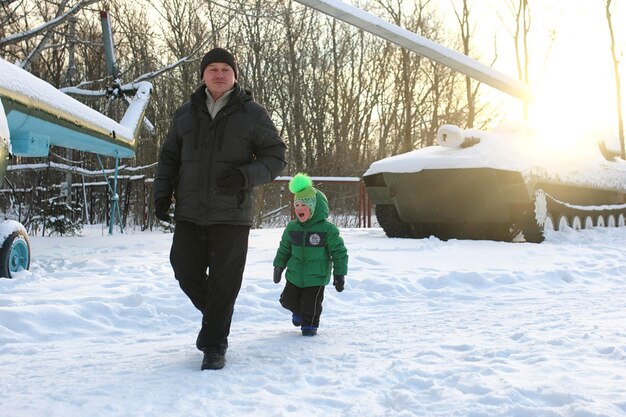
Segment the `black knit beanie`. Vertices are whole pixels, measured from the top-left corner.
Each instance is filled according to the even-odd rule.
[[[222,48],[215,48],[206,53],[201,62],[200,69],[200,78],[202,79],[203,74],[205,69],[209,64],[217,62],[225,63],[232,67],[236,80],[237,76],[237,67],[235,57],[231,53],[226,50]]]

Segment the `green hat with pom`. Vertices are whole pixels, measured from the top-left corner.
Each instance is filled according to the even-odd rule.
[[[305,203],[309,208],[312,216],[315,210],[317,198],[316,199],[317,190],[313,186],[312,179],[307,175],[303,173],[298,173],[289,181],[289,189],[294,195],[294,204],[299,201]]]

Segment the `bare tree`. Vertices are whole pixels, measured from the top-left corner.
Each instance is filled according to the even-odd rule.
[[[529,0],[507,0],[506,5],[509,13],[514,19],[513,29],[510,31],[514,42],[518,79],[528,83],[530,78],[529,73],[529,69],[530,57],[528,47],[528,38],[531,26],[531,14]],[[524,118],[528,118],[528,99],[525,99],[523,108]],[[501,16],[500,17],[503,22],[507,20]]]
[[[388,67],[398,69],[390,75],[391,79],[385,94],[390,94],[392,98],[382,100],[397,113],[389,116],[385,115],[379,119],[394,124],[390,129],[382,128],[388,133],[387,137],[390,142],[385,147],[389,153],[407,152],[416,148],[433,144],[438,127],[444,123],[463,124],[463,119],[459,120],[460,111],[459,106],[467,107],[465,103],[461,103],[456,96],[458,74],[421,56],[405,50],[394,49],[387,63]],[[401,1],[380,0],[376,2],[394,23],[437,42],[443,43],[447,34],[441,23],[432,12],[432,7],[429,0],[415,1],[413,10],[408,11]]]
[[[420,106],[416,105],[419,101],[417,94],[417,81],[420,68],[424,59],[405,49],[399,49],[397,53],[397,65],[399,70],[394,74],[396,89],[392,94],[396,95],[399,102],[399,111],[401,112],[395,120],[398,124],[398,142],[394,148],[401,152],[407,152],[414,149],[414,142],[417,135],[414,131],[415,122],[414,115],[423,110]],[[387,13],[393,23],[417,33],[423,29],[422,13],[428,1],[420,1],[415,4],[412,12],[406,13],[401,1],[395,0],[379,0],[375,2]]]
[[[617,56],[613,25],[611,8],[612,4],[612,0],[605,0],[605,11],[610,39],[610,46],[614,72],[616,97],[616,103],[618,123],[618,133],[620,144],[620,153],[622,159],[626,159],[626,153],[624,135],[624,129],[621,99],[621,80],[619,71],[620,57]]]
[[[470,56],[471,52],[471,41],[473,33],[473,29],[470,23],[470,7],[467,0],[463,0],[460,12],[452,1],[452,3],[455,15],[461,31],[462,50],[465,55]],[[471,129],[474,125],[476,114],[476,103],[480,82],[474,82],[469,76],[465,76],[465,83],[467,106],[467,114],[466,127]]]
[[[333,160],[326,160],[325,169],[335,176],[352,168],[351,176],[364,169],[364,156],[372,141],[371,132],[376,105],[383,93],[384,80],[387,76],[380,66],[380,46],[382,42],[363,32],[336,22],[330,22],[331,28],[331,56],[332,76],[328,84],[330,91],[328,120],[332,120],[330,131],[327,156]]]
[[[53,19],[47,20],[42,24],[34,28],[30,29],[4,37],[0,39],[0,47],[21,42],[35,36],[41,35],[43,33],[45,38],[47,33],[51,31],[56,27],[66,22],[71,17],[88,5],[95,3],[100,0],[80,0],[66,12],[64,10],[69,0],[62,0],[58,6],[58,13]],[[1,4],[3,8],[10,6],[14,1],[6,1]]]
[[[289,153],[291,160],[296,167],[307,169],[308,164],[305,158],[314,159],[315,155],[310,146],[310,138],[305,133],[306,119],[304,112],[304,96],[303,85],[300,81],[306,65],[305,56],[303,52],[308,39],[304,39],[305,29],[309,21],[303,13],[301,17],[292,12],[291,2],[284,11],[284,22],[286,33],[285,52],[286,56],[282,73],[287,81],[286,89],[288,101],[284,102],[289,108],[288,117],[284,120],[289,147],[291,151]]]

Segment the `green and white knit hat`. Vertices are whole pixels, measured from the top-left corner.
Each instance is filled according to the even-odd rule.
[[[313,186],[312,179],[307,175],[303,173],[298,173],[289,181],[289,189],[294,195],[294,204],[299,201],[300,201],[307,205],[310,209],[312,217],[316,207],[317,197],[316,199],[317,190]]]

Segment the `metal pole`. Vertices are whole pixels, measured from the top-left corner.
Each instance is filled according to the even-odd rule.
[[[117,178],[119,162],[119,159],[116,155],[115,162],[114,181],[114,185],[112,188],[109,182],[103,165],[101,160],[100,155],[96,155],[101,168],[111,196],[111,207],[109,225],[109,235],[113,235],[113,228],[115,217],[115,213],[118,212],[117,207],[118,202],[119,198],[116,191],[117,183]],[[121,232],[123,233],[122,227]]]
[[[123,232],[120,213],[119,210],[119,196],[117,193],[117,184],[119,161],[119,159],[116,155],[115,160],[115,167],[113,185],[111,192],[111,211],[109,229],[109,235],[113,235],[113,230],[115,219],[116,213],[120,222],[120,230],[122,234]]]

